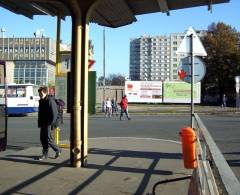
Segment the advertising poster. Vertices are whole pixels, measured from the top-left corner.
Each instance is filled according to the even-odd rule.
[[[164,94],[163,102],[166,103],[191,103],[191,84],[185,82],[181,82],[167,81],[169,82],[164,82],[163,92]],[[201,86],[200,82],[195,84],[194,85],[193,99],[194,103],[200,103],[201,95]]]
[[[144,103],[162,103],[162,82],[160,81],[126,81],[125,84],[125,93],[127,96],[129,102]]]

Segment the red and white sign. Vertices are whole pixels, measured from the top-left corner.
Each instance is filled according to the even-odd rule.
[[[160,81],[126,81],[125,84],[125,93],[127,96],[129,102],[136,102],[145,103],[143,102],[150,103],[162,103],[162,82]]]

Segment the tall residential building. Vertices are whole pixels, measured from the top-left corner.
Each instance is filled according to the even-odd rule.
[[[157,36],[153,37],[147,36],[141,36],[140,38],[132,39],[130,41],[130,63],[129,78],[132,80],[164,81],[165,80],[178,80],[178,66],[180,62],[180,59],[184,57],[184,55],[177,55],[176,52],[184,37],[185,33],[173,33],[168,36]],[[200,38],[206,34],[206,31],[196,31],[197,34]]]
[[[183,56],[184,55],[177,55],[176,52],[182,41],[184,37],[184,33],[172,33],[171,35],[170,33],[170,38],[171,42],[170,46],[170,65],[169,63],[170,71],[170,75],[169,80],[178,80],[178,66],[180,61]]]
[[[55,72],[56,50],[56,43],[52,39],[44,37],[21,38],[17,38],[13,37],[14,38],[0,38],[0,60],[6,61],[6,68],[8,76],[7,79],[7,83],[30,83],[38,85],[46,85],[55,83]]]
[[[169,62],[170,64],[170,38],[165,36],[150,37],[148,36],[143,36],[137,39],[132,39],[130,42],[130,80],[146,80],[150,81],[155,80],[164,80],[169,79],[170,73]]]

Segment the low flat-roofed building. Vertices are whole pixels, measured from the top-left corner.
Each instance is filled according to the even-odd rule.
[[[55,41],[50,38],[44,37],[21,38],[17,38],[13,37],[14,38],[0,38],[0,59],[6,61],[7,83],[30,83],[38,85],[47,85],[55,83],[55,73],[56,51],[56,45]]]

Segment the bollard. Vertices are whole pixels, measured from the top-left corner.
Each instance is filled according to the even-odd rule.
[[[54,138],[56,145],[57,145],[61,148],[70,148],[70,145],[69,144],[59,143],[60,137],[60,128],[58,127],[57,126],[54,130]]]
[[[59,136],[60,128],[58,127],[57,126],[54,130],[54,134],[55,142],[58,146],[59,143]]]
[[[181,138],[182,144],[182,150],[183,154],[184,166],[186,169],[193,169],[197,167],[196,149],[196,135],[194,131],[191,127],[185,127],[181,129],[180,133],[179,133]]]

